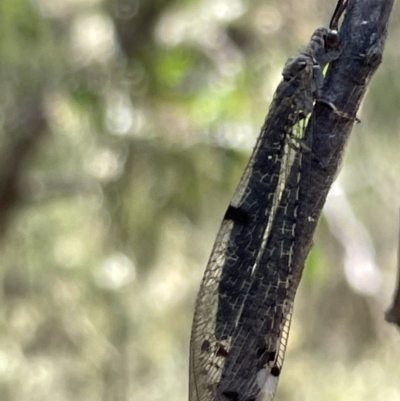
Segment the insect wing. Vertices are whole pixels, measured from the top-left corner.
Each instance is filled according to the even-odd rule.
[[[201,288],[198,296],[192,330],[190,349],[189,374],[189,401],[209,401],[213,399],[213,395],[220,378],[224,364],[224,359],[219,349],[215,335],[216,318],[218,305],[218,287],[223,264],[225,260],[224,256],[233,226],[233,221],[225,220],[222,224],[220,231],[218,235],[208,264],[202,281]]]

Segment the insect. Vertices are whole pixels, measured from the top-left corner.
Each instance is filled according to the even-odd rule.
[[[248,164],[226,212],[203,277],[197,300],[192,329],[190,350],[189,401],[271,401],[274,396],[282,366],[289,331],[293,302],[302,268],[292,264],[292,255],[298,229],[299,183],[304,165],[302,158],[303,152],[311,152],[302,142],[306,118],[312,112],[314,101],[320,98],[324,78],[323,71],[326,65],[337,58],[340,53],[340,42],[337,30],[338,21],[348,2],[339,1],[329,28],[319,28],[314,32],[308,45],[300,54],[288,60],[282,72],[283,78],[276,91],[266,119]]]

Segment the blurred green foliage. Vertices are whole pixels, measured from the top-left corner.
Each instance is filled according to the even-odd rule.
[[[332,1],[204,0],[3,0],[0,5],[0,212],[0,397],[1,401],[134,400],[186,400],[189,333],[196,292],[222,216],[242,172],[265,115],[286,58],[303,46],[315,28],[328,20],[334,5]],[[336,197],[321,223],[297,301],[287,359],[277,400],[400,400],[396,363],[399,353],[396,332],[383,323],[382,310],[388,304],[394,285],[399,184],[398,141],[400,91],[397,11],[393,18],[384,64],[377,75],[360,116],[363,122],[356,128]],[[365,258],[359,270],[352,271],[348,261],[354,253]]]

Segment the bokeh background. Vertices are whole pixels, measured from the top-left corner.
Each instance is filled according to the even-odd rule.
[[[330,0],[0,0],[0,401],[181,401],[187,399],[189,335],[196,294],[220,222],[252,149],[286,59],[304,46],[315,28],[328,22],[336,1]],[[297,298],[286,361],[276,399],[280,401],[400,401],[400,333],[384,321],[383,312],[389,306],[395,285],[400,201],[400,86],[399,7],[393,13],[383,64],[374,78],[349,144],[342,171],[333,189],[318,229]]]

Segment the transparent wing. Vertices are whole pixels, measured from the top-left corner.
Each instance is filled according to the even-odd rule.
[[[292,236],[293,228],[280,227],[282,239],[275,239],[275,247],[270,255],[267,251],[271,236],[270,232],[277,224],[275,220],[284,208],[280,206],[287,196],[294,197],[295,187],[287,189],[287,182],[294,165],[299,163],[298,149],[288,144],[288,133],[282,129],[279,146],[274,146],[267,138],[268,130],[262,134],[231,204],[225,216],[204,275],[197,301],[192,331],[190,358],[190,401],[228,400],[239,401],[242,393],[257,394],[261,391],[256,379],[257,374],[262,368],[275,366],[278,355],[283,355],[279,350],[280,338],[287,313],[282,306],[288,285],[284,282],[287,266],[277,275],[277,263],[276,251],[280,251],[292,241],[287,239],[288,235]],[[241,377],[242,383],[234,378],[238,376],[238,371],[242,371]],[[278,380],[267,378],[269,384]],[[269,256],[271,260],[265,263],[264,259]]]
[[[197,301],[191,335],[189,401],[265,401],[273,399],[284,357],[296,287],[292,279],[293,274],[292,257],[297,222],[298,190],[301,172],[305,118],[312,106],[315,89],[315,59],[309,54],[303,53],[296,58],[290,60],[284,71],[290,79],[282,81],[278,88],[248,165],[225,215],[204,275]],[[317,42],[313,35],[313,47]]]

